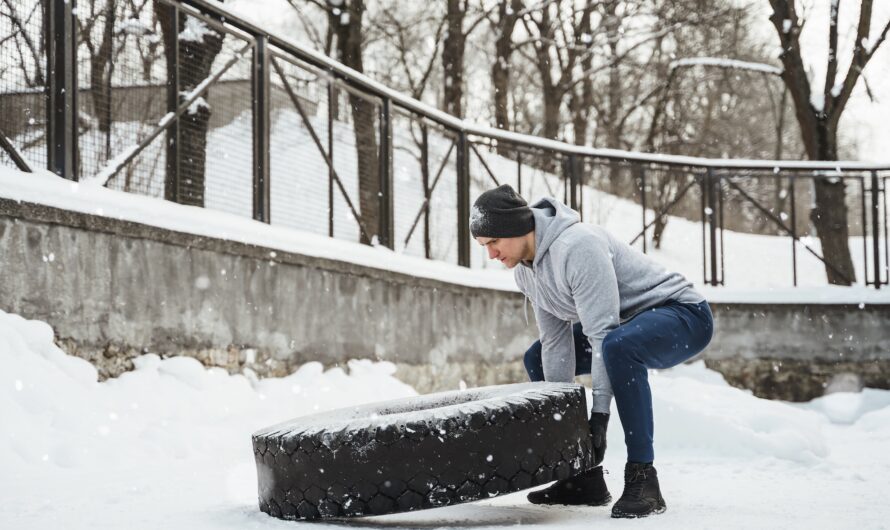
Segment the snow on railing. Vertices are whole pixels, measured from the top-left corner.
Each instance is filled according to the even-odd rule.
[[[672,70],[681,67],[704,66],[709,66],[732,69],[745,70],[780,76],[783,72],[782,68],[763,63],[757,63],[723,58],[707,57],[694,57],[679,59],[671,62],[668,67]]]

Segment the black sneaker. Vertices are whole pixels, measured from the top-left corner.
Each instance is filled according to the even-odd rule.
[[[598,466],[569,478],[557,481],[547,488],[529,493],[527,497],[532,504],[552,504],[600,506],[610,503],[612,498],[608,490],[603,477],[603,466]]]
[[[612,508],[612,518],[631,518],[644,517],[652,514],[663,513],[666,509],[666,505],[660,491],[656,470],[651,463],[637,463],[627,462],[625,470],[625,488],[621,497]]]

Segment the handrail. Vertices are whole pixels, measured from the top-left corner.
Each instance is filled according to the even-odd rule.
[[[469,135],[480,136],[529,147],[616,161],[637,162],[687,168],[784,171],[822,171],[836,173],[848,171],[890,171],[890,162],[872,163],[856,161],[807,161],[735,159],[722,159],[654,153],[645,153],[615,149],[588,147],[490,127],[473,123],[453,116],[390,88],[318,52],[286,38],[271,33],[229,11],[224,6],[205,0],[179,0],[183,4],[202,12],[209,12],[241,30],[254,35],[266,35],[271,44],[294,55],[316,67],[324,69],[350,84],[371,92],[381,97],[389,98],[393,103],[441,124],[461,131]],[[833,177],[829,175],[815,175],[817,177]]]

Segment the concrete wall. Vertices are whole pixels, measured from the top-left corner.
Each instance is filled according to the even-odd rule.
[[[374,358],[395,361],[408,379],[424,388],[456,388],[461,378],[471,385],[515,381],[524,373],[517,359],[534,338],[535,326],[525,324],[520,295],[471,288],[328,260],[269,250],[265,248],[167,231],[139,224],[0,199],[0,309],[51,323],[65,349],[95,362],[104,378],[131,368],[131,358],[143,352],[194,355],[206,363],[224,366],[236,372],[247,365],[262,375],[285,375],[296,365],[314,359],[329,365],[352,358]]]
[[[722,372],[728,381],[737,386],[751,389],[760,396],[797,401],[808,400],[834,390],[858,390],[863,387],[890,388],[890,305],[822,304],[719,304],[715,313],[715,337],[704,358],[708,366]]]
[[[330,365],[352,358],[373,358],[394,361],[399,377],[422,391],[455,388],[462,379],[470,386],[524,381],[521,355],[536,336],[535,322],[524,323],[522,295],[457,285],[343,263],[154,228],[144,225],[0,199],[0,309],[49,322],[56,329],[58,343],[68,352],[91,360],[107,378],[132,368],[132,358],[144,352],[195,356],[206,364],[222,366],[236,373],[247,366],[262,375],[284,375],[303,362],[314,360]],[[752,389],[761,396],[805,400],[822,394],[827,387],[890,386],[890,306],[713,304],[716,324],[715,340],[705,353],[706,363],[722,372],[732,384]]]

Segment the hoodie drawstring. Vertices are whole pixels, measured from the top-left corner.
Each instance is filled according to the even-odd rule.
[[[529,324],[527,308],[528,304],[529,301],[528,296],[524,296],[524,314],[526,325],[527,327]]]

